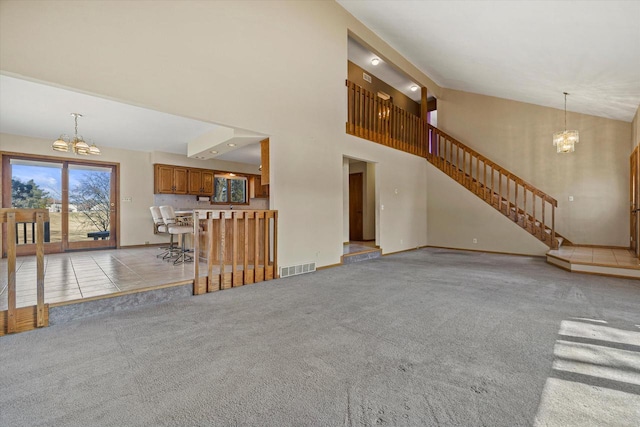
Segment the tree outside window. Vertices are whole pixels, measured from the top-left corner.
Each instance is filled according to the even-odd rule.
[[[217,203],[244,204],[248,203],[248,181],[246,177],[238,177],[229,173],[228,175],[216,175],[214,181],[214,195],[213,202]]]

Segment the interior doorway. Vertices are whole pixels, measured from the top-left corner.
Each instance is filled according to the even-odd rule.
[[[52,253],[84,249],[117,248],[118,203],[118,164],[43,156],[33,156],[18,154],[2,153],[2,208],[40,208],[48,210],[50,219],[45,225],[45,253]],[[16,225],[17,255],[30,255],[35,253],[35,229],[27,223]],[[3,237],[3,257],[6,251],[6,238]]]
[[[363,241],[363,225],[364,197],[363,199],[364,186],[363,173],[361,172],[349,174],[349,241]]]
[[[343,240],[345,245],[351,244],[357,247],[366,246],[370,248],[378,246],[378,214],[376,208],[377,191],[376,186],[376,163],[345,157],[343,157]]]

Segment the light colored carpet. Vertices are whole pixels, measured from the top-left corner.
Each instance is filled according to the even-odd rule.
[[[72,322],[26,333],[0,338],[0,426],[154,426],[158,425],[203,426],[462,426],[595,425],[636,426],[640,424],[640,284],[636,281],[568,273],[546,264],[542,259],[433,249],[423,249],[309,274]]]

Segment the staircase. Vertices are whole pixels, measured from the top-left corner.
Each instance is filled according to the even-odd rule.
[[[346,133],[410,153],[424,157],[432,164],[486,202],[522,228],[552,249],[558,249],[562,244],[571,245],[569,241],[555,231],[555,212],[557,201],[542,191],[423,120],[378,97],[374,94],[347,80],[348,96],[348,119],[346,126]]]
[[[476,195],[552,249],[558,249],[563,243],[571,244],[555,231],[555,210],[558,201],[502,167],[496,164],[437,128],[427,124],[428,134],[428,151],[425,157],[429,162]]]

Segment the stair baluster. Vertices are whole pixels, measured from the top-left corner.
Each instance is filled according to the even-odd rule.
[[[555,231],[555,211],[557,201],[535,187],[418,117],[403,110],[378,96],[347,80],[348,94],[348,108],[346,133],[376,142],[386,146],[424,157],[435,166],[553,249],[557,248],[560,241],[567,241]],[[551,223],[549,227],[546,222],[546,212],[548,208],[551,212]],[[512,190],[513,185],[513,200],[511,200]]]

